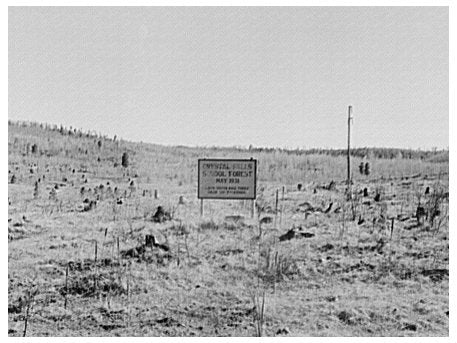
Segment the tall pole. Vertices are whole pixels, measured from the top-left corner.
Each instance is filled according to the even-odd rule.
[[[351,178],[350,158],[350,134],[352,115],[352,106],[349,106],[348,109],[348,139],[347,158],[347,183],[348,187],[350,186]]]

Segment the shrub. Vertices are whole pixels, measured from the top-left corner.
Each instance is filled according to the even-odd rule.
[[[426,214],[429,221],[432,226],[433,226],[435,219],[441,215],[442,204],[447,200],[445,187],[438,182],[434,184],[433,191],[429,197],[426,203]]]
[[[359,166],[359,172],[362,176],[364,173],[364,164],[362,161]]]

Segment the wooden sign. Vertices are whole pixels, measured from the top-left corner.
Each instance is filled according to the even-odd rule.
[[[256,171],[257,161],[253,159],[248,160],[238,159],[198,159],[198,199],[256,199]]]

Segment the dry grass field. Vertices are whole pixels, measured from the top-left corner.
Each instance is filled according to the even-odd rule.
[[[351,196],[346,193],[344,156],[312,155],[274,151],[173,147],[127,142],[68,129],[10,123],[8,132],[9,156],[8,192],[8,336],[396,336],[449,336],[449,293],[448,164],[446,154],[436,154],[426,159],[369,159],[370,175],[359,174],[360,157],[353,157],[353,181]],[[204,158],[254,158],[258,160],[258,193],[255,215],[251,217],[250,201],[206,201],[202,218],[197,193],[197,159]],[[128,163],[121,164],[123,153],[128,153]],[[276,190],[280,198],[276,206]]]

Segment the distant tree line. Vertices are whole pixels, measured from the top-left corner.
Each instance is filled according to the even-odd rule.
[[[448,154],[450,150],[446,149],[438,150],[439,149],[426,150],[412,149],[390,148],[363,147],[361,148],[351,148],[351,156],[356,157],[369,159],[373,158],[380,159],[415,159],[426,160],[441,155]],[[229,152],[241,152],[264,153],[283,153],[289,155],[323,155],[335,157],[347,155],[347,149],[326,149],[322,148],[300,149],[273,148],[271,147],[254,147],[251,145],[247,148],[238,146],[228,147],[219,147],[213,146],[207,148],[215,151],[219,150]]]
[[[439,150],[435,149],[431,150],[419,150],[395,148],[374,148],[365,147],[361,148],[351,148],[351,156],[355,157],[371,159],[371,158],[384,159],[394,159],[398,158],[407,159],[417,159],[426,160],[432,157],[449,153],[449,150]],[[323,155],[336,157],[339,156],[347,156],[347,149],[325,149],[321,148],[303,149],[289,149],[281,148],[259,147],[254,147],[251,145],[247,148],[236,146],[228,148],[210,147],[211,150],[221,150],[229,152],[241,152],[264,153],[283,153],[289,155]]]
[[[415,150],[411,149],[389,148],[369,148],[366,147],[362,148],[355,148],[351,149],[351,156],[363,158],[393,159],[397,158],[410,159],[427,159],[441,153],[445,152],[445,150],[437,151],[439,150]],[[347,154],[347,149],[309,149],[311,150],[306,150],[305,154],[322,154],[334,156],[343,156]]]
[[[448,150],[439,150],[435,149],[431,150],[418,150],[394,148],[372,148],[365,147],[361,148],[355,148],[351,149],[351,156],[355,157],[364,158],[391,159],[401,158],[406,159],[419,159],[424,160],[444,153],[448,153]],[[297,155],[324,155],[336,157],[337,156],[347,156],[347,149],[321,149],[317,148],[309,149],[294,149],[294,150],[278,148],[255,148],[251,146],[247,149],[252,152],[267,152],[271,153],[278,152]]]
[[[45,130],[51,132],[55,132],[59,133],[63,136],[72,136],[90,138],[97,139],[110,140],[116,141],[117,138],[116,135],[111,139],[106,135],[103,135],[94,131],[84,131],[81,129],[73,128],[72,126],[68,127],[61,125],[42,123],[23,121],[14,121],[8,120],[8,126],[15,126],[25,128],[33,128]],[[102,143],[101,141],[98,141],[98,146],[101,147]]]
[[[351,149],[351,156],[355,157],[371,159],[371,158],[384,159],[414,159],[427,160],[441,155],[448,155],[449,150],[436,150],[438,149],[426,150],[403,149],[397,148],[374,148],[364,147],[362,148],[355,148]],[[346,149],[324,149],[320,148],[304,149],[289,149],[281,148],[255,147],[251,145],[247,148],[241,146],[227,147],[201,147],[206,149],[223,151],[228,152],[276,153],[283,153],[289,155],[316,155],[339,156],[344,156],[348,153]],[[21,127],[41,128],[48,131],[57,132],[64,136],[72,136],[96,139],[96,143],[99,149],[102,147],[102,140],[110,140],[116,142],[118,137],[108,138],[107,136],[90,130],[85,132],[80,129],[77,129],[70,126],[69,128],[62,125],[55,125],[32,122],[20,121],[14,121],[8,120],[9,126],[14,125]],[[188,148],[190,147],[177,146],[181,148]],[[443,160],[448,160],[447,156]]]

